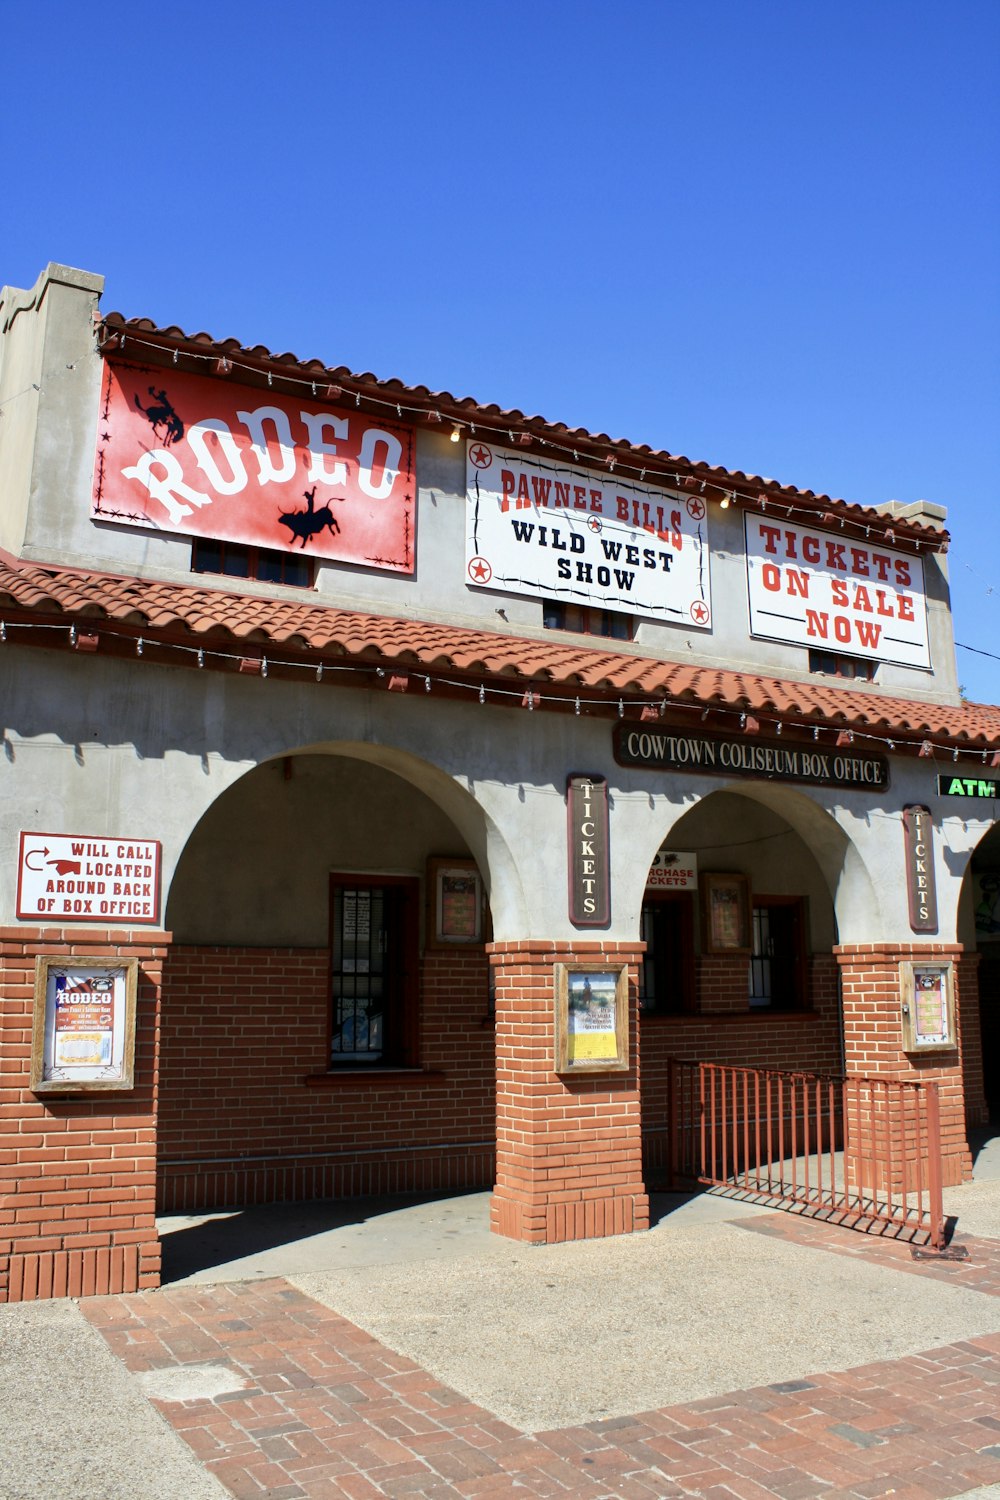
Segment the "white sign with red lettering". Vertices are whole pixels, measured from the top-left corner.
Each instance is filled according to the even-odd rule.
[[[100,836],[21,832],[20,839],[17,892],[17,916],[21,919],[71,919],[75,922],[119,922],[157,924],[159,917],[161,846],[158,841]]]
[[[922,559],[881,545],[878,541],[863,541],[745,513],[745,526],[751,635],[867,659],[878,660],[930,670],[930,663]]]
[[[685,853],[661,848],[655,857],[648,873],[646,885],[647,890],[665,889],[669,890],[688,891],[697,889],[697,854],[692,852]]]
[[[706,502],[700,494],[682,497],[634,480],[561,465],[555,461],[471,441],[467,449],[468,497],[466,583],[473,586],[651,617],[708,631],[712,625]]]

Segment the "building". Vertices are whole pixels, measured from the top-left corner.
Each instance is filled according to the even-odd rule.
[[[647,1180],[667,1146],[668,1057],[940,1082],[945,1180],[968,1175],[967,1124],[983,1122],[1000,1085],[1000,837],[996,830],[1000,710],[959,701],[941,508],[925,504],[871,509],[446,394],[100,311],[101,277],[51,264],[30,291],[4,288],[0,313],[0,697],[4,712],[0,972],[4,1204],[1,1295],[13,1299],[155,1285],[160,1261],[153,1213],[289,1198],[493,1185],[493,1227],[526,1242],[626,1232],[647,1224]],[[901,975],[955,1005],[935,1031],[922,1012],[905,1036]]]

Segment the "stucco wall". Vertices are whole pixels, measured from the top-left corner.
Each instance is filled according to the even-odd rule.
[[[811,904],[821,914],[826,884],[842,942],[909,941],[900,811],[909,802],[928,802],[935,817],[935,865],[942,939],[954,938],[962,871],[991,822],[951,808],[928,792],[934,780],[924,761],[893,760],[891,785],[885,793],[807,789],[691,774],[665,774],[615,765],[611,719],[479,706],[422,693],[412,695],[161,666],[146,659],[111,661],[74,652],[64,640],[43,651],[6,644],[0,651],[0,701],[4,734],[0,763],[0,838],[14,851],[20,829],[159,839],[163,845],[163,889],[168,900],[181,854],[202,817],[254,766],[300,751],[349,756],[384,768],[420,791],[448,822],[427,821],[420,839],[435,841],[451,826],[487,879],[496,937],[572,937],[566,894],[565,776],[581,769],[608,777],[611,799],[612,936],[634,942],[648,867],[663,841],[688,850],[698,821],[677,825],[704,799],[727,790],[761,809],[739,811],[749,832],[739,835],[728,819],[705,822],[698,838],[715,868],[759,868],[769,884],[783,877],[778,851],[796,842],[769,834],[791,826],[805,850],[787,876],[818,896]],[[13,858],[0,867],[0,920],[15,920],[16,867]],[[826,947],[830,927],[813,933],[817,947]],[[716,819],[711,800],[698,813],[699,820]],[[252,817],[244,829],[249,852],[255,831]],[[751,859],[758,829],[769,835]]]

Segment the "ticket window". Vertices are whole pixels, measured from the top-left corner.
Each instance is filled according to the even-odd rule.
[[[417,1066],[418,880],[384,877],[370,879],[337,876],[331,880],[331,1010],[330,1067],[356,1067]]]
[[[805,943],[805,902],[799,897],[761,897],[755,895],[752,916],[753,943],[748,975],[749,1005],[753,1008],[788,1010],[809,1008]]]

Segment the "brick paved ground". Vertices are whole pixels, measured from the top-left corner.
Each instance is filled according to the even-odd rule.
[[[378,1497],[523,1496],[628,1500],[778,1496],[785,1500],[824,1496],[947,1497],[979,1486],[1000,1485],[1000,1333],[948,1345],[914,1356],[531,1436],[510,1427],[279,1278],[265,1282],[199,1286],[84,1301],[82,1309],[129,1369],[136,1373],[210,1364],[228,1366],[247,1384],[209,1399],[155,1402],[209,1470],[240,1500],[374,1500]],[[862,1255],[911,1274],[950,1278],[990,1296],[1000,1291],[997,1245],[978,1241],[970,1263],[914,1261],[906,1247],[781,1215],[744,1225],[836,1253]]]

